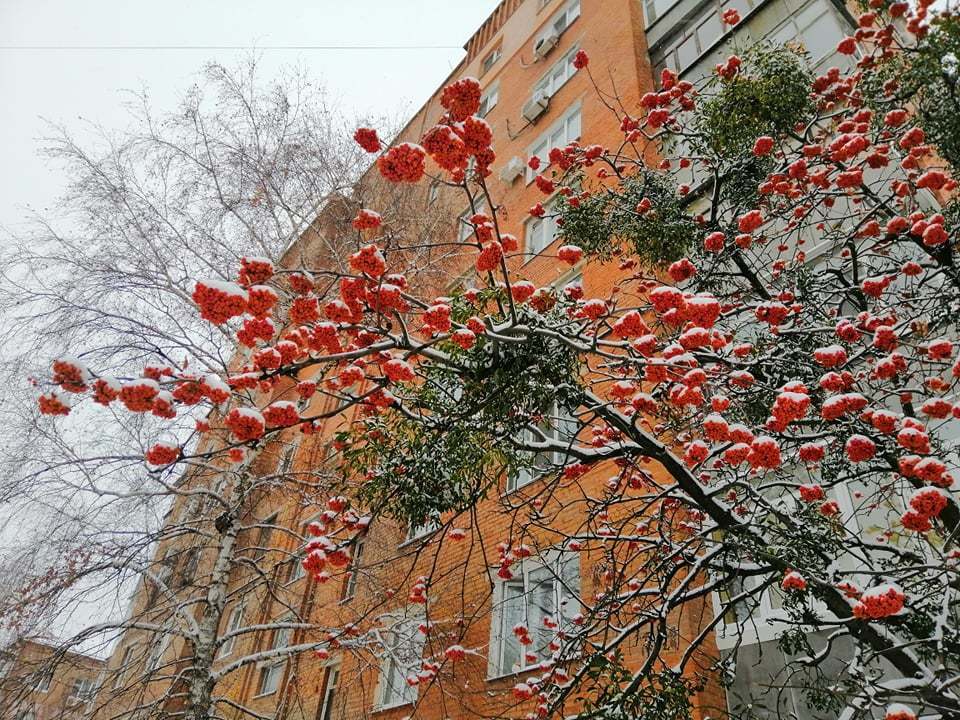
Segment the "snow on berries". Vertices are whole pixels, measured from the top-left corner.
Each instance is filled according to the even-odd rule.
[[[386,264],[384,256],[378,247],[373,244],[369,244],[362,247],[350,256],[349,261],[351,268],[358,272],[363,273],[372,277],[379,277],[383,275],[386,269]]]
[[[818,484],[803,484],[798,487],[799,495],[802,501],[808,503],[817,502],[826,498],[826,494],[823,488]]]
[[[564,245],[558,248],[557,254],[558,258],[565,263],[572,266],[579,262],[583,255],[583,251],[579,246],[573,245]]]
[[[895,703],[888,705],[885,711],[884,720],[917,720],[917,716],[908,706],[898,703]]]
[[[904,592],[895,583],[887,583],[870,588],[862,593],[859,600],[853,607],[853,613],[855,617],[865,619],[882,619],[899,613],[903,610],[906,598]]]
[[[360,209],[352,222],[352,226],[356,229],[360,231],[379,228],[382,224],[382,217],[377,213],[368,209]]]
[[[798,571],[789,571],[784,576],[781,582],[781,587],[784,591],[791,592],[802,592],[806,590],[807,586],[807,581]]]
[[[923,487],[915,490],[909,500],[909,507],[920,516],[927,519],[938,517],[942,511],[946,508],[948,501],[946,494],[942,489],[935,487]]]
[[[858,434],[853,434],[846,442],[844,448],[847,456],[851,462],[856,463],[864,462],[873,458],[876,452],[876,444],[866,436]]]
[[[240,259],[241,268],[238,274],[238,283],[243,286],[246,287],[267,282],[275,274],[275,269],[273,264],[268,258],[260,257],[243,256]]]
[[[829,345],[831,346],[822,347],[815,349],[813,353],[814,359],[821,366],[827,368],[833,368],[846,364],[848,357],[846,351],[842,346],[836,345]]]
[[[423,312],[423,320],[424,324],[427,328],[436,332],[447,332],[451,326],[451,321],[450,316],[451,310],[450,305],[444,302],[439,302],[432,305]]]
[[[300,423],[300,416],[295,403],[288,401],[275,401],[263,409],[262,414],[263,419],[269,427],[288,427]]]
[[[266,422],[262,414],[255,409],[238,407],[230,409],[224,421],[226,426],[239,442],[246,442],[258,439],[263,436],[266,428]]]
[[[476,343],[476,334],[471,330],[466,328],[462,328],[454,331],[451,335],[450,340],[456,344],[464,350],[469,350]]]
[[[450,117],[454,122],[463,122],[470,116],[478,112],[481,98],[481,88],[479,82],[471,77],[466,77],[447,86],[442,91],[440,101],[443,108],[447,110]]]
[[[613,326],[613,331],[616,336],[622,338],[629,338],[642,336],[650,333],[650,329],[644,320],[640,312],[635,309],[626,313],[615,322]]]
[[[738,218],[738,228],[741,233],[752,233],[761,227],[765,222],[761,211],[756,209],[748,212]]]
[[[140,378],[123,384],[119,393],[119,399],[129,411],[136,412],[150,412],[153,408],[153,403],[160,390],[158,383],[150,378]]]
[[[413,183],[417,182],[423,177],[425,170],[425,162],[426,152],[422,147],[413,143],[405,142],[391,148],[377,159],[377,166],[382,176],[390,182],[404,182]]]
[[[408,382],[415,378],[415,374],[412,366],[407,362],[398,358],[394,358],[382,364],[381,368],[385,376],[393,383]]]
[[[192,299],[198,307],[202,318],[216,324],[223,324],[232,318],[243,314],[247,309],[247,292],[236,283],[210,280],[196,281],[192,295]]]
[[[54,416],[59,415],[67,415],[71,412],[69,402],[66,397],[62,392],[55,390],[39,395],[38,404],[41,414]]]
[[[178,460],[181,454],[181,449],[177,444],[169,442],[157,442],[148,449],[145,454],[145,459],[147,463],[153,466],[161,466],[168,465]]]
[[[453,662],[459,662],[465,657],[466,651],[461,645],[451,645],[445,649],[444,653],[447,659]]]
[[[75,358],[61,357],[52,363],[53,376],[52,381],[64,390],[68,392],[78,393],[86,391],[91,378],[90,372],[85,365]]]

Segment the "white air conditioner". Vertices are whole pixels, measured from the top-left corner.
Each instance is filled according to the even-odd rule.
[[[537,40],[533,48],[533,52],[537,60],[545,58],[559,42],[559,35],[555,32],[550,32]]]
[[[549,96],[541,91],[534,94],[528,102],[522,108],[521,114],[528,122],[533,123],[546,111],[549,105]]]
[[[500,172],[500,178],[504,183],[511,184],[525,172],[525,165],[522,159],[518,156],[513,156],[504,166]]]

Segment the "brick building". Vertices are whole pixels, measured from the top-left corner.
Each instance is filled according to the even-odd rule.
[[[5,720],[78,720],[89,716],[93,700],[102,679],[105,660],[76,652],[64,651],[54,645],[34,640],[25,640],[13,643],[0,651],[0,719]]]
[[[321,498],[297,496],[287,491],[266,492],[246,511],[254,528],[238,539],[252,566],[231,576],[220,633],[248,627],[218,649],[218,667],[225,668],[242,655],[262,657],[226,672],[216,692],[230,700],[220,708],[225,717],[268,717],[317,720],[497,717],[523,716],[509,689],[547,655],[549,648],[523,649],[509,631],[520,619],[536,628],[546,615],[573,622],[572,595],[590,596],[603,587],[603,566],[593,554],[548,550],[556,540],[548,530],[522,539],[545,551],[508,582],[498,579],[479,547],[513,539],[519,500],[543,491],[544,482],[529,474],[500,479],[500,492],[482,501],[473,517],[462,520],[468,542],[456,543],[437,537],[434,524],[409,529],[378,521],[365,533],[348,570],[320,585],[302,571],[298,561],[309,523],[322,513]],[[764,38],[805,43],[816,65],[827,62],[852,20],[842,4],[821,0],[504,0],[466,43],[466,56],[448,80],[476,76],[482,87],[481,112],[493,130],[497,159],[489,185],[505,230],[520,239],[525,276],[538,285],[582,283],[588,296],[603,297],[616,281],[616,265],[582,265],[561,273],[553,259],[537,257],[550,248],[556,228],[551,219],[530,217],[528,208],[544,200],[526,161],[575,140],[616,146],[623,138],[616,118],[585,72],[572,64],[579,48],[590,53],[590,73],[627,113],[639,114],[639,97],[655,88],[654,76],[665,66],[694,81],[704,75],[734,42],[744,44]],[[169,636],[131,629],[122,636],[109,663],[111,698],[98,697],[96,717],[115,717],[143,704],[143,697],[167,695],[161,706],[172,712],[183,705],[183,693],[170,693],[184,649]],[[320,466],[327,442],[348,419],[331,419],[316,437],[301,442],[294,431],[264,453],[255,468],[262,472],[309,472]],[[441,684],[407,682],[423,657],[437,656],[452,642],[469,649],[467,657]],[[355,644],[373,640],[374,651],[327,647],[324,660],[309,651],[282,654],[283,647],[323,646],[327,629],[350,624],[365,628]],[[171,574],[205,572],[203,552],[172,541],[162,544],[156,557]],[[317,223],[287,255],[291,265],[300,257],[322,262],[320,236],[338,232],[339,224],[328,217]],[[443,185],[424,183],[418,190],[424,209],[440,204],[464,218],[483,207],[468,208]],[[440,118],[439,88],[409,122],[398,138],[415,142]],[[472,284],[472,259],[449,258],[442,263],[447,285],[438,286],[438,295]],[[432,568],[431,617],[406,602],[407,589],[426,568]],[[707,602],[699,610],[671,620],[671,638],[691,637],[714,612]],[[715,716],[725,708],[724,692],[709,678],[697,698],[696,717]],[[574,497],[566,498],[560,489],[553,527],[574,527]],[[733,32],[718,19],[725,7],[737,7],[744,19]],[[137,681],[138,667],[170,667],[161,680]],[[583,487],[600,487],[610,470],[599,466],[584,478]],[[645,654],[642,642],[623,649],[629,663],[639,663]],[[151,605],[149,582],[133,601],[138,613]],[[196,510],[185,500],[171,510],[171,518],[189,517]],[[379,210],[377,193],[368,189],[363,205]],[[272,577],[270,586],[255,581],[257,572]],[[290,388],[275,391],[273,399],[288,399]],[[418,628],[428,620],[436,629],[427,635]],[[715,652],[731,645],[720,633]],[[678,641],[665,655],[668,662],[680,649]],[[471,228],[462,224],[448,231],[467,234]],[[745,642],[759,645],[771,638],[758,636]],[[655,148],[645,150],[653,162]]]

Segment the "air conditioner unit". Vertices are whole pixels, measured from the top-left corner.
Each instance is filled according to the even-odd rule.
[[[550,32],[537,40],[533,48],[533,52],[537,60],[545,58],[559,42],[559,35],[555,32]]]
[[[525,165],[522,159],[518,156],[513,156],[504,166],[500,172],[500,179],[504,182],[508,184],[512,183],[525,172]]]
[[[533,123],[546,111],[549,105],[549,96],[542,92],[538,92],[523,106],[521,114],[528,122]]]

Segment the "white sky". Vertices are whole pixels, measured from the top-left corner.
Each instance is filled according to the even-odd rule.
[[[198,69],[209,59],[232,65],[247,52],[239,49],[107,49],[103,46],[233,46],[261,48],[265,80],[280,66],[299,62],[341,102],[348,115],[356,111],[409,116],[463,57],[462,45],[497,4],[497,0],[255,0],[0,0],[0,229],[17,230],[28,206],[41,211],[51,207],[63,186],[55,165],[37,155],[38,139],[48,133],[44,120],[65,124],[70,130],[82,133],[88,122],[119,129],[126,125],[122,91],[148,88],[156,110],[172,109]],[[270,46],[320,46],[432,46],[420,49],[322,49],[272,50]]]

